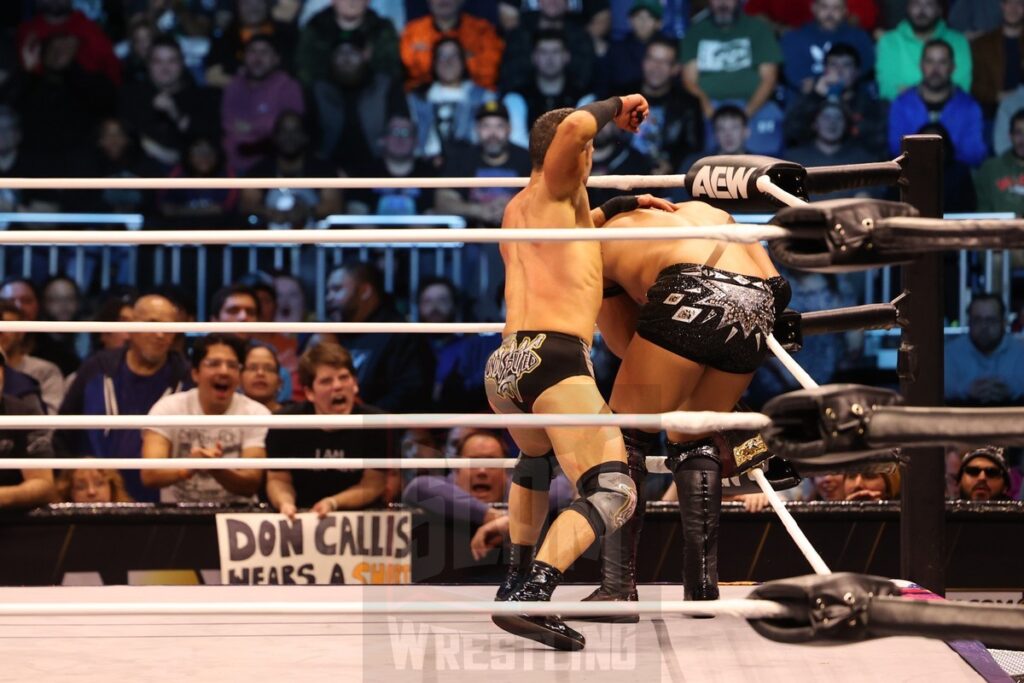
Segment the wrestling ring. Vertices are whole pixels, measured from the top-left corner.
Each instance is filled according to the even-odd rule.
[[[904,263],[904,294],[892,303],[785,316],[768,345],[803,388],[771,400],[762,413],[667,413],[659,415],[416,415],[272,416],[269,427],[342,429],[474,426],[619,425],[699,433],[712,429],[758,429],[773,452],[808,472],[891,460],[897,447],[905,481],[901,526],[903,582],[833,572],[800,530],[759,466],[730,484],[763,492],[815,574],[757,586],[724,586],[719,602],[684,602],[678,585],[641,585],[639,603],[578,603],[591,587],[565,585],[550,604],[493,603],[493,586],[297,586],[0,588],[0,656],[3,680],[271,680],[323,680],[334,675],[361,680],[479,680],[480,673],[501,679],[582,680],[603,672],[674,681],[780,680],[1012,680],[1024,652],[1024,609],[941,601],[944,583],[939,562],[944,462],[938,444],[1024,444],[1024,409],[941,409],[941,305],[933,284],[940,277],[936,255],[943,250],[1024,247],[1024,221],[938,221],[941,196],[941,144],[935,136],[910,136],[899,159],[879,164],[811,169],[764,157],[709,157],[681,177],[595,178],[591,184],[619,188],[686,185],[692,196],[732,209],[760,204],[779,209],[771,225],[738,225],[692,228],[459,231],[417,229],[302,232],[0,232],[2,244],[169,244],[637,240],[702,237],[733,242],[770,241],[774,257],[788,267],[833,272]],[[789,354],[810,333],[898,327],[903,331],[902,394],[858,385],[817,386]],[[0,330],[83,332],[494,332],[501,325],[394,323],[56,323],[0,321]],[[104,466],[123,469],[336,468],[512,467],[508,459],[367,460],[135,459],[104,459]],[[580,624],[588,646],[578,653],[557,652],[501,632],[490,624],[490,614],[641,614],[637,625]],[[268,426],[268,419],[243,416],[0,416],[0,429]],[[207,181],[155,179],[4,179],[9,188],[173,188]],[[852,200],[806,203],[806,194],[881,183],[900,183],[904,203]],[[26,458],[0,460],[4,468],[96,468],[95,460]],[[295,179],[303,187],[385,187],[380,179]],[[208,181],[203,187],[284,187],[281,179]],[[442,179],[446,188],[475,184],[521,186],[527,179]],[[663,459],[653,458],[650,469],[664,471]],[[713,613],[713,621],[686,618]]]

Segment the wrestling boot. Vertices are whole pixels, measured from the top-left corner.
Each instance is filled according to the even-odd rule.
[[[637,558],[639,539],[642,530],[646,505],[644,487],[647,473],[646,457],[658,449],[660,434],[631,429],[623,429],[623,435],[626,446],[628,468],[637,491],[637,503],[635,513],[619,530],[602,539],[602,584],[583,601],[637,601]],[[624,615],[618,616],[596,615],[574,618],[583,621],[611,623],[638,623],[639,615]]]
[[[534,557],[534,545],[511,544],[510,553],[506,576],[499,586],[496,594],[495,601],[506,601],[524,579],[528,573]]]
[[[670,442],[667,464],[672,471],[678,493],[684,550],[683,565],[684,600],[715,600],[719,598],[717,561],[722,490],[721,477],[721,463],[718,447],[712,438],[679,444]]]
[[[493,623],[507,632],[523,637],[559,650],[575,651],[583,649],[585,642],[584,636],[567,625],[557,616],[532,616],[503,614],[491,616]],[[553,592],[562,579],[562,573],[554,567],[544,562],[534,561],[523,581],[510,595],[508,600],[518,602],[549,602]]]

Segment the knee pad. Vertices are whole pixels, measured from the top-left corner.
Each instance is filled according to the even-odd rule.
[[[541,456],[527,456],[520,451],[519,456],[513,469],[512,482],[528,490],[548,492],[550,488],[550,484],[555,475],[555,467],[557,463],[553,450]]]
[[[647,475],[646,458],[658,454],[660,444],[661,432],[652,433],[633,428],[623,428],[622,432],[627,454],[627,462],[631,472],[639,476]]]
[[[568,507],[585,517],[597,537],[612,533],[622,526],[634,513],[637,502],[637,491],[626,464],[619,462],[606,462],[593,467],[582,475],[577,483],[577,487],[580,497]]]
[[[683,443],[668,441],[667,448],[666,466],[671,472],[701,470],[721,470],[721,456],[719,450],[719,446],[713,436],[707,438]]]

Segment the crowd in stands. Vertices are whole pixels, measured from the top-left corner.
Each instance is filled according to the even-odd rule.
[[[3,188],[3,177],[76,175],[94,177],[500,177],[529,175],[528,130],[540,113],[616,94],[642,92],[652,108],[636,137],[607,126],[594,141],[594,174],[670,174],[709,154],[767,154],[809,165],[857,163],[892,158],[906,133],[939,132],[947,143],[947,209],[1022,212],[1024,193],[1024,0],[845,0],[146,0],[24,0],[0,6],[0,211],[82,211],[143,213],[148,227],[299,229],[338,213],[384,216],[456,214],[472,228],[499,226],[510,189],[364,189],[20,191]],[[484,335],[310,335],[34,334],[0,333],[4,414],[161,415],[285,415],[486,411],[481,371],[498,338]],[[507,518],[489,505],[505,499],[509,481],[500,469],[447,472],[343,471],[313,478],[306,471],[211,470],[113,471],[95,470],[0,472],[0,507],[25,507],[54,501],[265,502],[286,515],[309,509],[319,514],[403,500],[478,527],[474,554],[500,543]],[[20,432],[2,440],[11,455],[106,457],[408,457],[441,453],[469,457],[506,457],[509,441],[501,434],[454,430],[452,434],[255,429],[154,429]],[[395,301],[373,262],[357,261],[338,266],[321,284],[285,272],[257,273],[218,292],[209,303],[211,321],[310,321],[309,292],[324,286],[328,319],[349,322],[400,322],[411,309],[422,322],[449,322],[472,318],[470,294],[439,275],[421,280],[415,301]],[[946,395],[951,402],[991,405],[1024,402],[1024,351],[999,296],[978,296],[969,308],[969,332],[952,342],[946,370]],[[184,321],[195,317],[187,295],[169,289],[101,296],[60,275],[49,279],[11,278],[0,287],[1,319]],[[953,454],[950,496],[977,500],[1020,496],[1020,477],[999,448]],[[794,497],[821,500],[875,500],[899,497],[898,474],[861,473],[818,477]],[[809,339],[798,358],[817,380],[828,381],[857,359],[861,341],[854,336]],[[847,280],[817,274],[790,274],[797,310],[820,310],[858,302]],[[751,390],[763,399],[794,387],[792,379],[769,361]],[[564,504],[572,492],[556,484],[552,506]],[[500,320],[500,290],[485,302]],[[875,189],[834,195],[884,196]],[[595,204],[611,195],[595,190]]]

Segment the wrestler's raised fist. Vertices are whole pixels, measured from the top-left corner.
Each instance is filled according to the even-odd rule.
[[[634,94],[621,97],[621,108],[619,113],[613,120],[620,129],[635,133],[638,129],[640,125],[645,119],[649,111],[649,106],[647,101],[641,94]]]

